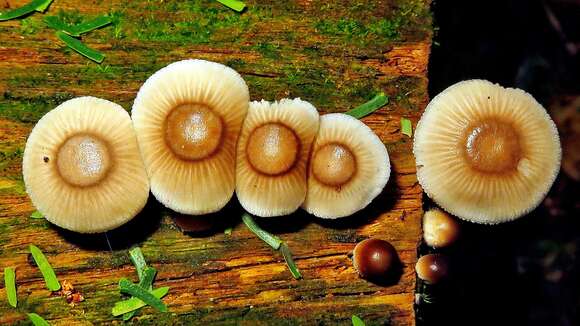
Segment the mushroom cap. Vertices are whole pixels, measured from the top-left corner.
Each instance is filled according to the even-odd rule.
[[[129,115],[122,107],[109,101],[92,97],[80,97],[65,102],[49,112],[38,121],[27,140],[23,158],[23,174],[26,190],[34,205],[49,221],[63,228],[80,233],[92,233],[108,231],[121,225],[132,219],[145,206],[149,193],[149,183]]]
[[[363,279],[377,279],[387,277],[395,268],[400,263],[395,249],[389,241],[378,239],[366,239],[356,245],[353,251],[353,265]]]
[[[423,237],[427,245],[434,248],[440,248],[448,246],[455,242],[459,238],[460,232],[460,227],[458,222],[454,218],[444,211],[437,208],[433,208],[425,212],[423,218]]]
[[[443,91],[430,102],[416,128],[413,149],[416,159],[418,180],[427,194],[442,208],[460,218],[477,223],[494,224],[509,221],[524,215],[539,205],[551,186],[559,171],[561,156],[560,142],[555,125],[543,107],[530,95],[522,90],[502,87],[483,80],[470,80],[457,83]]]
[[[356,118],[340,113],[323,115],[320,120],[320,127],[312,148],[309,167],[308,186],[308,192],[303,207],[306,211],[318,217],[331,219],[348,216],[366,207],[374,198],[380,194],[389,179],[390,171],[390,163],[388,153],[384,145],[377,135],[367,126]]]
[[[132,116],[139,144],[150,180],[152,193],[165,206],[180,213],[198,215],[218,211],[231,199],[235,186],[235,146],[249,105],[249,93],[248,88],[241,76],[231,68],[217,63],[201,60],[185,60],[170,64],[153,74],[140,89],[133,105]]]
[[[319,126],[319,116],[315,107],[311,103],[298,99],[285,99],[275,102],[259,101],[251,102],[250,106],[237,147],[236,184],[236,194],[242,206],[251,214],[263,217],[287,215],[297,210],[304,201],[307,190],[307,163],[311,146]]]
[[[419,258],[415,266],[415,269],[418,277],[427,283],[431,284],[435,284],[449,277],[449,265],[447,257],[441,254],[429,254],[423,256]]]

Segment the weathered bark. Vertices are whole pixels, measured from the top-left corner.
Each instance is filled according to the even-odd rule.
[[[137,278],[126,252],[131,245],[140,245],[148,262],[159,270],[155,285],[172,287],[165,300],[171,313],[159,313],[147,307],[134,321],[156,324],[218,323],[223,324],[348,324],[353,313],[372,324],[414,325],[413,303],[415,250],[421,235],[422,195],[416,179],[411,139],[400,133],[400,117],[410,118],[415,125],[428,100],[426,71],[431,39],[431,25],[428,0],[357,1],[248,1],[248,10],[239,15],[214,1],[96,1],[56,0],[45,15],[54,15],[62,10],[84,16],[111,13],[120,20],[117,24],[85,35],[82,41],[106,54],[105,62],[99,66],[64,48],[38,12],[22,20],[0,22],[0,267],[16,266],[19,308],[11,308],[0,290],[0,323],[15,323],[26,319],[25,312],[35,312],[58,325],[120,322],[110,314],[113,303],[121,298],[116,287],[120,277]],[[129,109],[139,87],[148,76],[167,63],[186,58],[202,58],[227,64],[241,72],[249,84],[252,99],[300,97],[311,102],[322,112],[342,112],[364,102],[381,90],[390,96],[390,104],[363,120],[377,132],[389,150],[393,171],[385,192],[364,211],[344,220],[330,222],[317,219],[302,212],[283,218],[258,221],[287,242],[305,279],[293,280],[281,257],[248,231],[239,221],[241,210],[235,202],[213,217],[235,226],[231,235],[224,235],[223,228],[200,235],[184,235],[173,226],[170,212],[152,199],[142,214],[127,225],[108,234],[114,252],[109,251],[104,235],[84,236],[60,230],[45,221],[28,218],[34,209],[24,190],[21,173],[22,151],[29,131],[43,114],[70,97],[89,95],[110,99]],[[387,286],[361,281],[347,256],[357,242],[370,236],[390,240],[404,263],[400,279]],[[46,253],[60,280],[70,280],[87,300],[72,308],[60,297],[50,295],[37,268],[28,260],[28,245],[34,243]],[[7,0],[10,7],[18,7],[29,0]]]

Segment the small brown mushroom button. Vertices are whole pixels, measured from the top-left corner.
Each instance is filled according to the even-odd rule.
[[[366,239],[357,244],[353,252],[353,263],[360,276],[365,279],[379,279],[389,277],[392,273],[399,263],[398,257],[395,249],[388,241],[377,239]]]
[[[460,227],[457,221],[447,213],[437,208],[433,208],[424,213],[423,220],[423,237],[427,245],[436,248],[440,248],[448,246],[455,242],[458,238],[460,234]]]
[[[554,123],[543,107],[529,94],[519,89],[507,88],[482,80],[468,80],[456,84],[443,91],[430,102],[416,128],[413,149],[416,159],[418,180],[426,193],[443,209],[460,218],[477,223],[495,224],[512,220],[524,215],[538,206],[552,185],[560,168],[561,150],[558,134]]]
[[[309,103],[299,99],[283,99],[276,102],[258,101],[250,103],[248,114],[245,120],[237,147],[236,184],[236,194],[242,206],[251,214],[263,217],[287,215],[297,210],[303,202],[307,192],[307,163],[311,145],[319,128],[319,116],[316,108]]]
[[[118,227],[131,219],[145,206],[149,193],[149,183],[129,115],[123,108],[116,104],[105,100],[91,97],[80,97],[63,103],[45,115],[33,129],[27,141],[23,159],[23,174],[27,192],[36,208],[51,222],[63,228],[82,233],[91,233],[102,232]]]
[[[449,270],[448,266],[448,262],[446,257],[440,254],[429,254],[419,258],[416,264],[415,269],[419,278],[430,284],[435,284],[447,278]]]
[[[374,198],[380,194],[389,179],[390,169],[390,162],[386,148],[377,135],[367,126],[357,119],[344,114],[337,113],[323,115],[320,120],[320,127],[313,146],[309,166],[308,191],[303,207],[306,211],[318,217],[331,219],[349,216],[366,207]]]
[[[140,147],[151,183],[151,192],[165,206],[183,214],[199,215],[215,212],[223,208],[232,197],[235,187],[235,174],[236,144],[249,104],[249,93],[248,88],[241,76],[232,69],[218,63],[201,60],[185,60],[170,64],[149,77],[139,91],[133,105],[132,116]]]

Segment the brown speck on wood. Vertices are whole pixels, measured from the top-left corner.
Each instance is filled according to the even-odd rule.
[[[71,282],[67,281],[68,280],[63,280],[61,286],[62,286],[61,290],[57,292],[60,296],[63,296],[68,304],[72,307],[73,307],[78,303],[84,301],[84,297],[79,291],[75,289]]]

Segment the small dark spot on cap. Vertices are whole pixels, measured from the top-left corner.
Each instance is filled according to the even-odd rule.
[[[43,160],[46,164],[47,163],[49,162],[49,157],[45,156],[44,155]]]
[[[491,97],[489,96],[487,97],[488,101]]]

